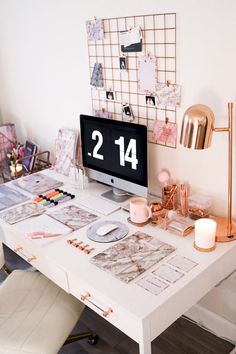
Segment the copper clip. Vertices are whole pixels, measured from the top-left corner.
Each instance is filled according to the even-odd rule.
[[[75,240],[76,242],[77,238],[75,238],[71,240],[70,239],[68,240],[67,241],[68,244],[72,245],[74,242]]]
[[[86,254],[90,254],[94,249],[95,251],[95,248],[91,248],[89,249],[85,249],[84,251]]]
[[[81,241],[80,242],[74,243],[73,244],[74,247],[81,249],[82,246],[80,245],[84,243]]]
[[[108,310],[103,312],[103,316],[106,317],[108,317],[110,313],[114,312],[113,311],[112,308],[109,307]]]
[[[27,257],[27,262],[30,263],[34,260],[36,260],[36,256],[32,255],[34,256],[32,256],[28,258]]]
[[[80,296],[81,301],[85,301],[87,298],[91,297],[91,295],[88,291],[86,294]]]

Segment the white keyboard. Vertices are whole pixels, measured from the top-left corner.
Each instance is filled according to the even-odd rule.
[[[75,201],[75,203],[85,207],[94,211],[100,213],[104,215],[108,215],[121,208],[120,207],[119,205],[106,200],[101,197],[93,196],[94,195],[89,195],[85,197],[85,196],[78,197]]]

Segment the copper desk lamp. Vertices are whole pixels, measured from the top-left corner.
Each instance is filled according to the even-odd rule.
[[[180,141],[181,144],[188,148],[199,149],[205,149],[210,146],[213,132],[228,132],[228,217],[215,216],[211,218],[217,222],[216,241],[226,242],[231,241],[236,239],[236,224],[232,222],[232,133],[232,119],[233,103],[228,103],[228,127],[224,128],[214,128],[214,114],[209,107],[201,104],[194,105],[188,108],[183,117]]]

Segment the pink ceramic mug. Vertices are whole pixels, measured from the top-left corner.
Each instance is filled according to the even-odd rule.
[[[130,220],[135,223],[141,223],[145,222],[150,218],[152,214],[151,209],[148,205],[147,203],[147,199],[140,197],[132,197],[130,201]]]

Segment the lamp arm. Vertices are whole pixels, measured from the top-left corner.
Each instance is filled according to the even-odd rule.
[[[213,131],[216,132],[229,132],[229,128],[230,130],[229,126],[228,128],[213,128]]]

